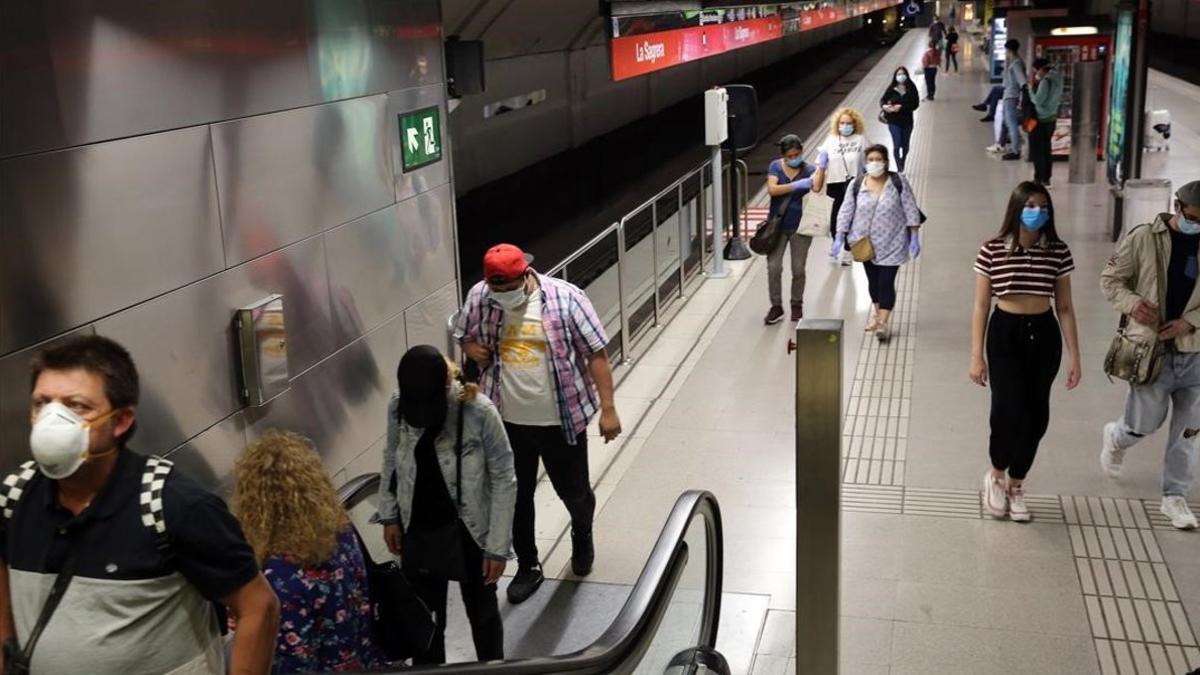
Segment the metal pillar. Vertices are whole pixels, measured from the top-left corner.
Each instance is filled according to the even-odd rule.
[[[1103,61],[1077,62],[1073,67],[1072,90],[1071,137],[1071,149],[1069,161],[1069,184],[1092,184],[1095,179],[1101,120],[1105,66]]]
[[[796,675],[837,675],[839,666],[840,516],[843,320],[804,319],[797,324],[794,346],[796,352],[795,467],[796,503]]]
[[[720,145],[715,145],[711,147],[712,157],[712,181],[711,185],[712,199],[712,236],[713,268],[710,274],[711,278],[724,278],[729,276],[729,272],[725,268],[721,240],[723,232],[723,194],[722,183],[723,177],[722,150]]]
[[[728,260],[745,260],[751,258],[752,254],[743,240],[741,234],[741,204],[748,196],[745,191],[740,189],[746,182],[741,176],[740,164],[745,165],[737,159],[735,151],[731,153],[730,203],[728,209],[732,224],[731,235],[724,249],[724,257]]]

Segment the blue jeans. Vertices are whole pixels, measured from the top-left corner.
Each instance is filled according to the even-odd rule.
[[[1119,430],[1114,440],[1117,447],[1122,449],[1131,447],[1162,426],[1170,408],[1171,418],[1161,482],[1163,496],[1187,496],[1192,481],[1197,460],[1200,424],[1200,353],[1167,352],[1164,356],[1161,372],[1153,383],[1140,386],[1131,386],[1127,396],[1124,414],[1119,423]]]
[[[903,172],[905,167],[905,163],[909,153],[909,145],[914,125],[910,124],[887,124],[891,134],[893,147],[893,153],[897,170]]]
[[[1004,104],[1004,124],[1009,136],[1009,145],[1011,153],[1020,154],[1022,149],[1022,140],[1020,128],[1020,98],[1005,98],[1003,102]]]

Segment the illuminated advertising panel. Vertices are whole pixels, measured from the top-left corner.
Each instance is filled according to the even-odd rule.
[[[1134,9],[1121,6],[1118,10],[1114,38],[1110,84],[1108,130],[1106,146],[1107,168],[1107,176],[1110,184],[1120,184],[1125,177],[1127,118],[1130,94],[1130,66],[1133,38]]]
[[[614,81],[618,81],[776,39],[782,36],[782,20],[777,16],[753,19],[616,38],[611,41],[612,72]]]

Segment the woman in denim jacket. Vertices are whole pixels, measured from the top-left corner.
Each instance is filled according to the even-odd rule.
[[[388,548],[399,557],[417,593],[436,614],[439,629],[429,653],[415,659],[419,663],[443,663],[447,586],[452,577],[458,580],[479,660],[503,659],[503,626],[498,607],[496,585],[510,556],[516,485],[512,451],[497,409],[474,385],[459,383],[457,367],[432,346],[420,346],[410,349],[401,360],[397,373],[399,388],[390,401],[379,498],[379,511]],[[461,575],[439,564],[440,557],[461,561]],[[461,414],[461,480],[457,473],[460,410]],[[438,541],[442,550],[411,550]],[[461,555],[451,547],[462,546]]]

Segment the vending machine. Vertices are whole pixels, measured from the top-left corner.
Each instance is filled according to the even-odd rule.
[[[1052,157],[1066,159],[1071,153],[1071,120],[1074,64],[1078,62],[1103,61],[1106,71],[1101,110],[1105,111],[1101,124],[1100,138],[1104,139],[1107,126],[1107,101],[1109,86],[1108,63],[1112,49],[1112,28],[1110,18],[1102,16],[1034,18],[1031,22],[1033,37],[1032,53],[1034,58],[1047,58],[1063,77],[1064,89],[1056,125],[1051,142]],[[1103,157],[1103,142],[1096,147],[1097,158]]]

